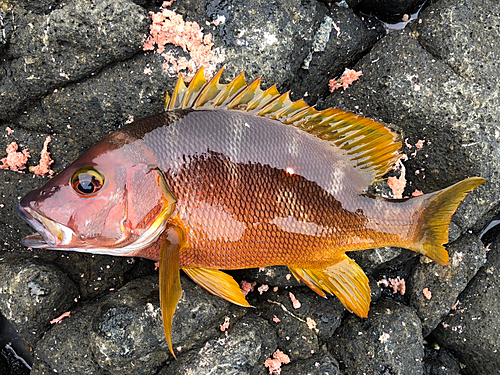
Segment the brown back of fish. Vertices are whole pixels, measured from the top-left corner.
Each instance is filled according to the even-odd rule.
[[[346,251],[359,250],[389,245],[404,245],[415,224],[411,219],[414,204],[404,203],[396,204],[361,195],[361,188],[368,179],[352,160],[329,142],[280,122],[236,111],[218,110],[188,111],[161,114],[148,120],[148,124],[138,123],[135,133],[156,156],[159,167],[164,171],[168,184],[177,200],[175,218],[185,229],[189,246],[181,253],[181,266],[232,269],[282,264],[300,267],[318,267],[330,264]]]

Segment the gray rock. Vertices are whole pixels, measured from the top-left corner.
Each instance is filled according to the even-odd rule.
[[[420,264],[415,267],[408,281],[408,293],[411,305],[415,307],[418,315],[422,322],[423,333],[424,337],[434,330],[441,320],[450,310],[455,303],[459,295],[479,269],[486,261],[486,253],[485,248],[481,241],[474,235],[465,235],[447,247],[450,255],[450,264],[443,267],[434,262],[428,262],[422,256]],[[425,287],[433,294],[428,300],[423,293]]]
[[[266,358],[271,356],[277,346],[277,340],[276,335],[267,322],[251,313],[235,323],[230,323],[230,327],[226,334],[208,341],[201,348],[193,350],[182,356],[176,361],[162,370],[158,375],[195,373],[200,375],[209,374],[254,374],[262,370]]]
[[[316,31],[312,47],[297,73],[297,77],[294,81],[291,90],[292,97],[298,99],[302,97],[310,104],[316,103],[319,98],[327,94],[329,80],[341,76],[346,68],[350,67],[366,53],[376,42],[380,38],[385,35],[385,31],[381,32],[374,27],[369,29],[349,8],[335,7],[330,9],[324,17],[320,26]]]
[[[7,52],[7,62],[5,66],[5,74],[0,79],[0,84],[3,88],[0,94],[0,119],[6,119],[11,117],[28,103],[55,88],[80,79],[112,62],[129,57],[140,50],[144,35],[147,31],[147,15],[143,9],[126,0],[97,2],[90,0],[86,0],[69,4],[53,11],[49,14],[36,17],[33,23],[20,24],[11,35]]]
[[[432,349],[425,347],[424,370],[425,375],[459,375],[461,370],[460,366],[460,362],[451,354],[445,349],[438,346],[436,349]]]
[[[145,374],[158,369],[172,359],[165,340],[159,305],[158,288],[158,276],[151,276],[133,281],[113,293],[109,294],[99,302],[79,307],[76,312],[51,329],[36,346],[35,367],[40,374],[60,372],[73,368],[77,373],[136,374]],[[230,304],[222,299],[209,294],[186,278],[182,277],[183,293],[174,317],[172,332],[174,347],[179,348],[178,357],[181,357],[192,348],[219,334],[219,325],[224,322],[224,317],[228,314],[238,320],[247,310]],[[81,357],[86,360],[79,363]]]
[[[500,247],[498,238],[488,253],[488,259],[486,263],[480,270],[459,298],[460,302],[454,311],[449,314],[432,334],[439,345],[454,353],[465,366],[462,373],[491,375],[500,373],[500,314],[498,308],[500,304]]]
[[[470,81],[457,74],[444,62],[437,59],[422,47],[416,38],[419,33],[406,30],[390,34],[382,40],[356,65],[354,69],[363,71],[363,76],[343,93],[339,89],[327,98],[325,106],[333,105],[352,110],[388,124],[393,124],[412,148],[402,147],[410,159],[405,164],[408,183],[405,195],[409,195],[417,188],[425,193],[443,188],[470,176],[481,176],[489,181],[478,188],[463,201],[453,219],[463,230],[469,228],[485,213],[492,209],[500,197],[500,193],[496,187],[500,180],[498,165],[500,161],[500,150],[497,146],[500,120],[498,113],[494,109],[499,103],[498,95],[487,87]],[[418,140],[424,140],[422,150],[414,146]],[[484,27],[477,24],[473,27]]]
[[[308,358],[312,355],[311,350],[318,351],[318,342],[310,333],[315,333],[320,340],[328,340],[339,326],[343,315],[346,310],[336,296],[328,296],[328,298],[323,298],[305,287],[295,288],[282,289],[280,288],[277,292],[269,291],[263,294],[261,298],[262,302],[257,307],[262,310],[263,317],[267,319],[272,326],[276,328],[283,345],[286,345],[286,350],[291,349],[285,354],[290,354],[291,358]],[[292,303],[290,292],[300,303],[300,308],[295,308]],[[313,320],[316,327],[312,329],[309,328],[307,322],[308,318]],[[278,318],[281,322],[276,322],[274,318]],[[302,339],[303,335],[307,339]]]
[[[498,74],[499,66],[497,53],[500,48],[500,31],[498,25],[500,21],[500,5],[498,1],[492,0],[466,0],[459,3],[448,1],[439,1],[426,8],[421,15],[422,22],[418,29],[418,40],[424,48],[437,58],[445,62],[461,77],[469,81],[486,87],[493,92],[500,88],[500,78]]]
[[[297,374],[306,375],[341,375],[338,362],[336,361],[334,357],[327,353],[323,353],[319,354],[315,354],[310,358],[306,360],[299,360],[294,362],[289,365],[283,366],[281,373],[283,375],[293,375]]]
[[[13,259],[5,254],[0,260],[0,309],[2,313],[15,327],[19,335],[28,347],[34,347],[36,342],[40,339],[44,332],[50,325],[50,321],[67,311],[73,303],[77,290],[75,286],[63,272],[55,266],[34,260],[22,259]]]
[[[420,321],[411,308],[392,302],[383,300],[371,307],[368,319],[363,319],[350,315],[345,320],[330,341],[331,349],[339,361],[343,361],[345,366],[343,370],[346,375],[353,374],[383,374],[387,373],[394,374],[423,374],[423,366],[422,362],[424,357],[423,340]]]
[[[203,21],[212,21],[223,15],[226,21],[208,29],[213,33],[216,45],[220,47],[225,57],[225,61],[230,62],[227,67],[229,76],[234,76],[245,70],[250,81],[262,76],[263,86],[268,87],[276,83],[280,89],[287,88],[304,59],[308,54],[313,41],[315,31],[323,18],[324,10],[317,2],[305,2],[297,0],[280,0],[273,2],[262,0],[255,0],[250,3],[237,1],[219,2],[191,1],[179,6],[179,12],[192,11],[199,14],[201,9],[206,9]],[[200,25],[202,20],[198,18]]]
[[[87,305],[82,307],[77,308],[77,311],[72,311],[71,316],[62,320],[59,324],[54,325],[43,337],[37,344],[34,355],[34,364],[31,375],[45,375],[57,373],[67,373],[100,375],[104,375],[105,371],[96,362],[91,349],[90,342],[90,333],[92,330],[92,322],[95,308],[91,305]]]
[[[259,284],[266,284],[271,288],[276,286],[281,287],[295,286],[299,286],[302,284],[294,278],[291,274],[290,270],[285,266],[275,266],[273,267],[265,267],[260,269],[256,268],[243,270],[239,273],[243,280],[250,282],[255,282]]]

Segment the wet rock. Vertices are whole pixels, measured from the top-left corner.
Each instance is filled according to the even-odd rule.
[[[89,300],[95,297],[100,296],[109,291],[113,291],[121,287],[125,282],[125,273],[133,267],[135,262],[135,258],[127,258],[71,252],[63,252],[47,250],[40,253],[44,260],[49,261],[56,265],[67,274],[70,278],[79,288],[79,298],[85,300]]]
[[[276,335],[267,322],[249,312],[245,317],[231,325],[226,335],[220,334],[218,338],[211,339],[200,348],[191,351],[179,357],[179,360],[166,367],[159,373],[160,375],[188,373],[205,374],[252,374],[261,373],[264,368],[265,359],[270,356],[276,350],[277,344]]]
[[[86,0],[68,4],[45,15],[37,16],[33,22],[19,25],[11,35],[7,52],[7,61],[4,66],[5,74],[0,81],[1,91],[0,118],[5,119],[12,116],[30,101],[44,94],[49,90],[80,79],[112,62],[129,57],[141,49],[144,34],[147,32],[148,19],[144,10],[131,2],[125,0],[97,2],[90,0]]]
[[[352,315],[348,316],[340,327],[330,340],[331,349],[338,360],[343,362],[345,366],[343,370],[346,375],[363,373],[372,374],[386,373],[397,374],[423,374],[423,340],[420,321],[411,308],[389,301],[381,301],[375,305],[372,304],[368,319],[361,319]]]
[[[456,309],[449,314],[431,335],[437,341],[439,345],[454,353],[465,366],[462,373],[469,374],[498,374],[500,370],[500,314],[498,308],[500,304],[500,246],[498,239],[488,252],[488,259],[485,265],[481,268],[472,281],[460,296]]]
[[[356,65],[354,69],[363,71],[363,76],[344,92],[337,90],[325,100],[325,106],[334,105],[349,109],[400,128],[405,152],[409,159],[405,164],[407,184],[404,196],[409,196],[417,188],[425,193],[443,188],[470,176],[480,176],[489,180],[465,199],[452,219],[463,231],[471,226],[485,213],[492,209],[500,197],[500,193],[496,187],[500,180],[498,165],[500,161],[500,149],[496,146],[500,132],[498,128],[499,119],[497,111],[493,110],[500,100],[494,91],[485,86],[471,82],[456,73],[444,62],[436,58],[423,48],[416,39],[418,33],[407,30],[392,33],[382,40]],[[476,24],[470,27],[484,27]]]
[[[360,18],[356,16],[350,8],[332,7],[324,17],[314,36],[314,41],[310,50],[297,73],[297,78],[291,88],[292,98],[298,99],[302,97],[310,104],[314,104],[321,97],[326,96],[328,89],[328,81],[336,77],[340,77],[346,68],[350,67],[374,45],[378,39],[385,35],[385,31],[381,31],[374,27],[368,28]]]
[[[49,264],[34,260],[11,259],[10,257],[3,257],[0,262],[0,309],[2,313],[15,327],[19,335],[27,346],[34,347],[36,342],[40,339],[45,330],[50,326],[50,321],[65,312],[73,304],[73,300],[76,296],[77,290],[75,286],[67,276],[58,268]]]
[[[334,357],[327,353],[323,353],[316,355],[314,355],[310,358],[306,360],[299,360],[288,365],[283,366],[281,373],[283,375],[293,375],[297,374],[306,375],[340,375],[341,373],[338,362],[336,361]]]
[[[425,258],[421,258],[421,262],[414,268],[411,276],[408,281],[408,293],[411,305],[415,307],[418,315],[422,322],[423,334],[425,338],[440,322],[443,317],[447,314],[455,303],[459,295],[479,269],[486,261],[486,253],[484,245],[476,236],[467,234],[447,247],[450,257],[450,264],[446,266],[441,266],[434,262],[428,262]],[[431,298],[425,297],[423,291],[426,287],[431,293]]]
[[[133,367],[138,366],[145,372],[151,371],[171,357],[165,341],[163,327],[159,305],[157,277],[152,276],[141,280],[133,281],[120,290],[113,298],[107,300],[99,306],[99,312],[94,320],[91,344],[96,362],[104,369],[111,373],[122,374],[126,371],[136,371]],[[220,332],[218,325],[224,323],[224,316],[231,311],[240,310],[239,315],[246,310],[241,308],[230,306],[228,302],[208,294],[199,287],[187,279],[182,278],[183,294],[175,314],[172,330],[172,337],[174,348],[180,349],[179,355],[195,345],[205,341]]]

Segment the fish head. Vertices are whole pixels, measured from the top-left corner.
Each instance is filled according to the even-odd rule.
[[[32,191],[25,196],[16,207],[16,213],[38,232],[26,237],[21,241],[26,247],[74,251],[122,256],[131,256],[154,243],[158,239],[175,207],[175,200],[166,183],[164,175],[155,165],[148,162],[146,153],[137,152],[137,146],[126,144],[117,147],[116,142],[105,139],[93,147],[72,164],[40,188]]]

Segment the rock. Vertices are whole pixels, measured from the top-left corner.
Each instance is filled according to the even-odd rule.
[[[443,348],[433,349],[427,348],[429,347],[424,347],[425,351],[424,366],[424,373],[428,375],[459,375],[461,370],[459,361],[451,354]]]
[[[463,373],[467,374],[490,375],[500,373],[500,313],[497,307],[500,305],[500,242],[498,238],[488,251],[488,260],[460,296],[458,305],[443,321],[432,334],[433,339],[441,346],[454,353],[465,366]]]
[[[329,341],[331,349],[338,360],[343,362],[345,366],[343,370],[346,375],[353,374],[381,374],[385,373],[398,374],[423,374],[423,340],[420,321],[410,307],[383,300],[371,307],[368,319],[361,319],[350,314]]]
[[[316,103],[319,98],[327,94],[329,80],[341,76],[345,69],[351,66],[368,51],[385,32],[374,27],[368,28],[353,12],[351,8],[332,7],[324,17],[314,36],[314,41],[310,50],[297,73],[297,77],[294,81],[291,88],[292,98],[298,99],[302,97],[310,104]]]
[[[299,286],[302,284],[294,278],[288,267],[283,266],[275,266],[273,267],[265,267],[261,269],[257,268],[241,270],[238,274],[239,278],[248,282],[255,282],[259,284],[265,284],[272,288],[278,286],[278,287]]]
[[[63,319],[60,323],[53,326],[43,337],[37,344],[34,355],[34,364],[31,375],[45,375],[57,373],[67,373],[101,375],[107,374],[98,364],[95,359],[92,352],[90,342],[95,307],[91,305],[79,306],[76,311],[72,311],[70,317]]]
[[[431,5],[424,10],[421,15],[422,22],[418,29],[418,40],[424,48],[437,58],[445,62],[462,78],[485,87],[489,90],[494,91],[500,87],[500,78],[498,74],[498,63],[497,52],[500,48],[500,32],[497,27],[500,19],[500,4],[494,0],[467,0],[459,3],[439,1]]]
[[[264,0],[253,0],[249,2],[230,1],[226,2],[209,2],[198,0],[179,4],[178,12],[182,14],[198,14],[196,20],[200,25],[224,17],[225,21],[208,28],[213,35],[214,42],[222,51],[227,63],[227,75],[233,77],[244,70],[250,82],[262,76],[263,86],[268,87],[277,83],[280,90],[287,88],[311,47],[315,31],[323,18],[324,10],[317,2],[305,2],[298,0],[280,0],[271,3]],[[201,9],[206,9],[206,13],[202,14]]]
[[[450,257],[450,264],[443,267],[434,262],[428,263],[425,258],[421,258],[420,264],[415,267],[408,281],[408,293],[411,305],[415,307],[418,315],[422,322],[423,334],[425,338],[440,323],[442,318],[447,314],[455,303],[459,295],[479,269],[486,261],[486,253],[484,245],[476,236],[467,234],[447,247]],[[422,292],[426,287],[431,293],[431,299],[426,298]]]
[[[327,353],[319,353],[314,355],[310,358],[306,360],[299,360],[288,365],[283,366],[282,370],[281,375],[293,375],[297,374],[306,375],[340,375],[341,373],[338,362],[336,361],[334,357]]]
[[[0,310],[5,317],[14,325],[19,335],[27,346],[34,347],[36,342],[40,339],[44,332],[50,325],[50,321],[58,317],[69,309],[72,304],[77,292],[75,285],[71,281],[61,270],[52,265],[35,260],[12,259],[12,257],[4,256],[0,261]]]
[[[158,375],[195,373],[202,375],[207,374],[249,374],[255,374],[257,369],[263,369],[265,360],[275,351],[277,344],[276,335],[267,322],[253,314],[249,313],[240,320],[230,324],[230,328],[225,335],[220,334],[218,338],[214,338],[205,343],[200,349],[194,350],[183,355],[178,360],[162,370]]]
[[[330,296],[324,298],[311,291],[306,287],[295,288],[280,289],[276,292],[268,291],[259,298],[261,302],[256,306],[262,310],[263,317],[267,319],[272,326],[276,328],[285,349],[294,346],[294,353],[282,350],[291,357],[308,358],[312,355],[311,350],[318,351],[318,341],[310,333],[315,333],[320,340],[326,340],[331,337],[340,324],[345,309],[336,296]],[[293,305],[291,294],[301,305]],[[304,340],[301,335],[306,336]]]
[[[0,81],[1,90],[0,119],[8,119],[31,101],[46,93],[51,89],[79,80],[111,62],[130,57],[141,49],[144,34],[147,32],[147,17],[143,9],[126,0],[96,2],[92,0],[86,0],[68,4],[45,15],[35,17],[33,22],[19,25],[10,37],[5,74]]]
[[[387,22],[395,23],[403,21],[403,17],[405,14],[408,16],[418,11],[422,6],[422,1],[418,0],[362,0],[356,4],[355,12],[361,12],[364,14],[372,14],[376,16],[380,19]]]
[[[337,106],[355,111],[397,127],[402,135],[403,144],[408,143],[403,148],[409,159],[405,164],[407,184],[404,196],[408,196],[417,188],[425,193],[441,189],[470,176],[481,176],[489,181],[478,188],[463,201],[452,219],[463,231],[472,226],[485,213],[492,209],[500,197],[500,193],[496,187],[500,180],[498,165],[500,161],[500,151],[495,145],[500,134],[498,113],[493,109],[500,100],[493,91],[486,86],[473,82],[457,74],[444,62],[437,59],[422,47],[416,38],[419,33],[406,30],[392,33],[377,44],[353,69],[363,71],[363,75],[345,91],[337,90],[326,99],[324,106]],[[484,27],[477,24],[473,27]]]

